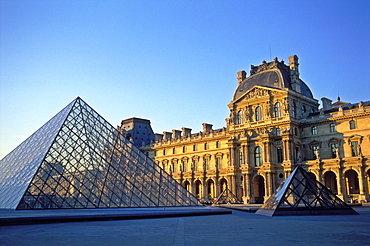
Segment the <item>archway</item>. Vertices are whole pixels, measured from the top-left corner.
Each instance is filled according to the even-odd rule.
[[[327,188],[333,192],[333,193],[338,194],[337,183],[337,179],[335,173],[331,171],[329,171],[324,174],[324,183]]]
[[[207,198],[211,200],[213,200],[215,196],[215,188],[214,181],[211,179],[210,178],[207,182]]]
[[[228,188],[227,180],[223,178],[220,180],[220,193],[221,193]]]
[[[189,192],[191,192],[190,187],[190,182],[189,181],[185,181],[183,184],[184,188]]]
[[[254,193],[255,203],[257,203],[261,204],[264,202],[265,190],[265,183],[264,178],[260,175],[259,175],[254,178],[253,187],[254,185]]]
[[[197,180],[195,183],[195,195],[199,200],[202,199],[202,185],[201,181]]]
[[[349,200],[350,198],[350,202],[354,202],[355,201],[357,197],[356,195],[360,193],[359,190],[359,184],[358,175],[356,171],[352,170],[348,170],[347,172],[346,170],[344,177],[345,177],[346,189],[346,195],[347,193]]]

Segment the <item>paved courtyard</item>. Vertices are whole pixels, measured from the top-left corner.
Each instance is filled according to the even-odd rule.
[[[124,220],[77,222],[24,225],[0,226],[0,245],[370,245],[370,207],[365,207],[354,207],[361,215],[339,216],[303,216],[271,217],[234,210],[229,214],[183,217]],[[3,217],[8,215],[3,213]]]

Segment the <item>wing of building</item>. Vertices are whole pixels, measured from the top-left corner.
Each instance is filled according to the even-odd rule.
[[[203,123],[203,131],[193,134],[189,128],[156,134],[156,141],[140,148],[189,191],[204,202],[215,200],[223,190],[228,189],[246,203],[263,203],[275,190],[283,180],[287,178],[296,165],[300,165],[310,172],[313,178],[323,183],[333,192],[347,202],[358,202],[369,201],[370,179],[370,101],[352,104],[340,101],[334,103],[326,98],[322,98],[321,108],[309,88],[300,78],[298,56],[290,56],[288,65],[276,58],[270,62],[264,62],[258,66],[251,66],[250,76],[244,71],[238,72],[238,83],[232,100],[228,105],[231,112],[224,128],[213,130],[211,124]]]

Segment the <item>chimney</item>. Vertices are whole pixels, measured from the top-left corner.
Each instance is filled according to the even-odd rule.
[[[238,84],[240,84],[246,77],[246,73],[243,69],[243,71],[241,71],[237,73],[238,77],[237,76]]]
[[[328,110],[332,109],[332,100],[331,100],[327,98],[323,97],[324,98],[321,98],[323,110]]]
[[[204,123],[202,124],[203,128],[203,132],[205,133],[209,133],[212,129],[213,125],[211,124]]]
[[[300,93],[301,92],[300,87],[300,81],[299,76],[300,76],[298,68],[299,66],[298,60],[298,56],[296,55],[292,55],[294,56],[287,57],[289,58],[290,76],[292,89]]]
[[[177,138],[181,138],[181,131],[173,129],[172,132],[172,138],[176,139]]]
[[[171,139],[172,135],[172,132],[164,132],[166,131],[163,132],[164,140],[168,140]]]
[[[155,141],[162,141],[163,139],[163,134],[156,133],[154,134],[155,136]]]
[[[192,129],[183,127],[182,129],[181,127],[182,131],[182,135],[183,137],[187,137],[191,135],[191,133]]]

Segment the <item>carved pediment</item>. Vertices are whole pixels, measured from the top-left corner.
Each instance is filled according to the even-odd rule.
[[[246,93],[243,97],[244,100],[247,100],[254,99],[266,96],[268,96],[270,92],[270,90],[265,89],[258,87],[254,87]]]

